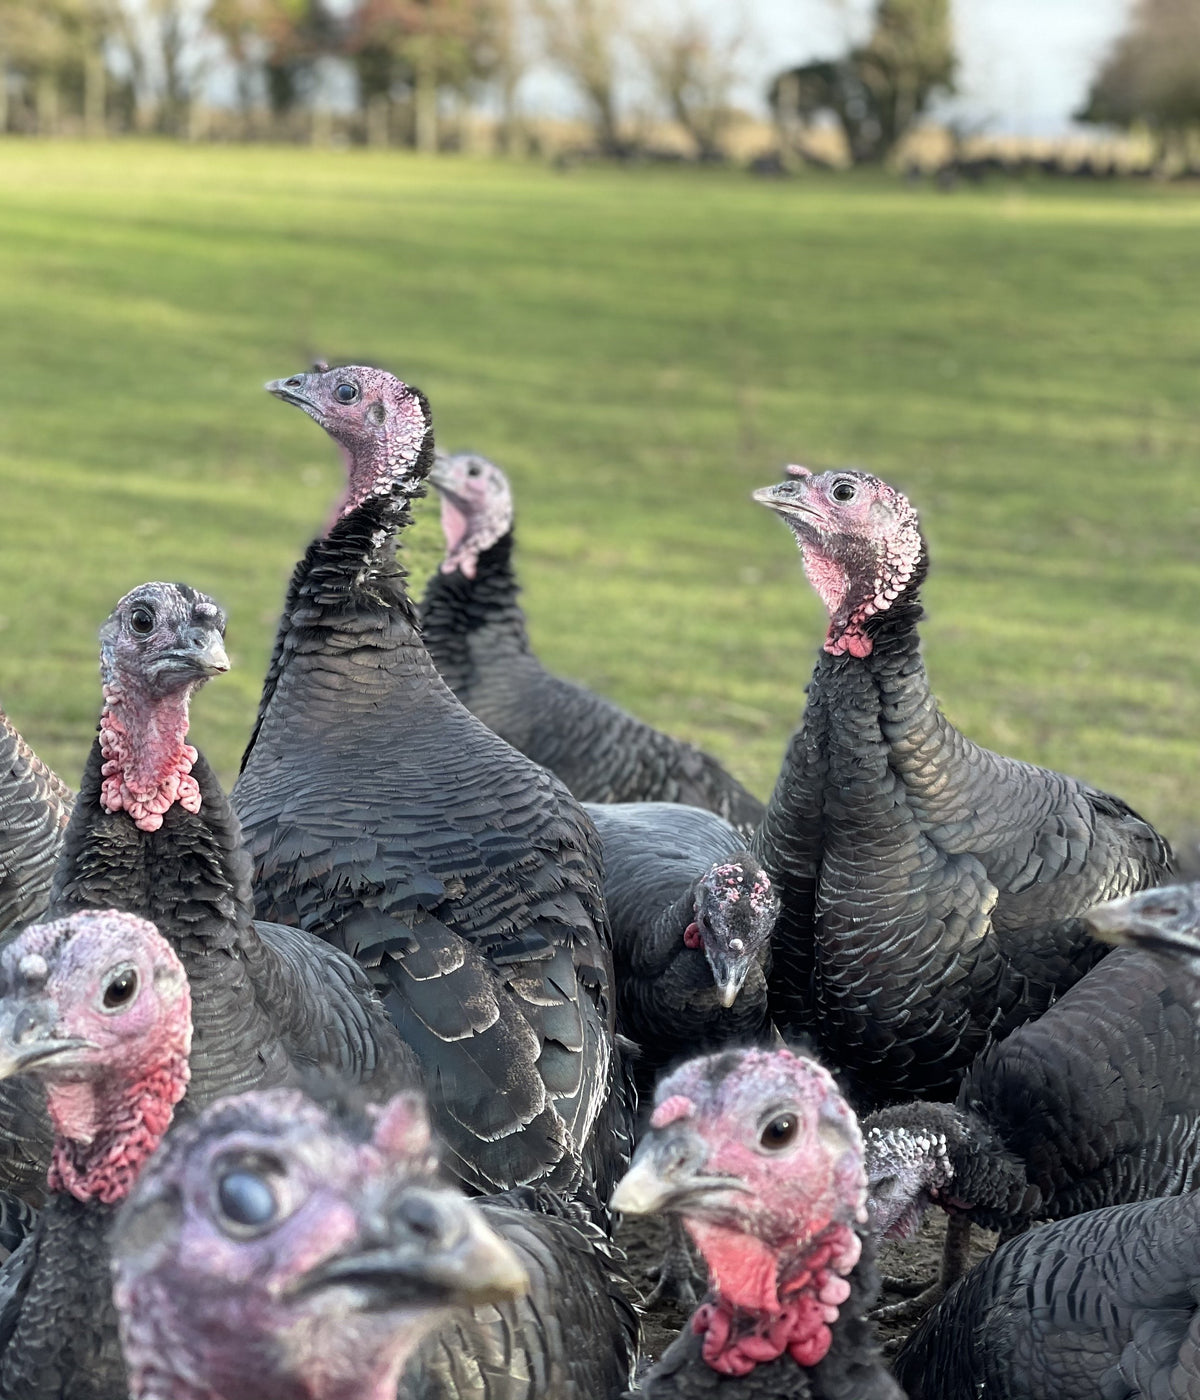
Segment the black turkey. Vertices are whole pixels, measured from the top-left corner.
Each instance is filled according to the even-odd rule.
[[[0,1269],[0,1394],[8,1400],[124,1400],[128,1393],[111,1297],[107,1235],[115,1210],[158,1143],[187,1084],[190,1034],[188,981],[182,965],[151,924],[130,915],[106,911],[28,927],[0,952],[0,1079],[16,1074],[37,1076],[45,1086],[54,1133],[48,1199],[31,1232]]]
[[[717,812],[748,835],[762,819],[763,805],[711,756],[642,722],[594,692],[546,672],[531,648],[513,566],[513,507],[509,483],[500,468],[481,455],[439,455],[430,478],[440,495],[447,554],[440,568],[429,580],[420,609],[425,642],[442,676],[465,706],[516,748],[558,775],[579,800],[597,803],[659,801],[688,804]]]
[[[36,755],[0,709],[0,934],[40,916],[45,911],[55,862],[72,805],[73,793]]]
[[[866,1181],[858,1123],[829,1074],[813,1061],[787,1051],[731,1050],[687,1062],[659,1085],[648,1135],[641,1140],[630,1170],[612,1197],[613,1209],[638,1215],[666,1211],[680,1215],[709,1266],[709,1296],[683,1332],[642,1380],[636,1394],[650,1400],[687,1400],[710,1396],[744,1400],[904,1400],[884,1368],[866,1312],[878,1291],[873,1239],[866,1231]]]
[[[885,1108],[863,1121],[874,1224],[889,1238],[911,1237],[929,1205],[940,1205],[951,1217],[941,1279],[919,1302],[925,1307],[965,1269],[970,1222],[1011,1236],[1035,1221],[1068,1217],[1103,1206],[1189,1192],[1200,1186],[1200,1005],[1195,984],[1153,953],[1119,949],[1099,964],[1038,1019],[1019,1028],[981,1054],[965,1075],[954,1105],[922,1103]],[[1161,893],[1146,890],[1133,901]],[[900,1303],[896,1317],[911,1310]]]
[[[379,1077],[382,1090],[420,1083],[414,1058],[397,1035],[360,968],[346,955],[299,929],[253,922],[249,858],[228,800],[204,758],[188,741],[190,697],[210,676],[229,669],[223,643],[225,616],[212,599],[182,584],[147,583],[122,597],[101,630],[102,713],[56,872],[51,907],[55,916],[83,908],[122,907],[152,920],[181,956],[192,987],[191,1106],[256,1085],[282,1082],[319,1065],[365,1082]]]
[[[301,1400],[395,1400],[399,1370],[402,1400],[614,1400],[628,1383],[637,1322],[615,1283],[605,1241],[544,1190],[520,1188],[504,1197],[469,1202],[438,1178],[422,1102],[404,1094],[379,1109],[348,1100],[325,1084],[315,1100],[291,1089],[258,1091],[220,1102],[174,1132],[144,1174],[114,1230],[115,1286],[136,1400]]]
[[[679,1059],[732,1043],[751,1043],[767,1032],[766,970],[770,957],[770,938],[779,906],[767,875],[733,826],[710,811],[671,803],[584,804],[601,838],[605,863],[604,891],[612,930],[619,1030],[636,1043],[639,1053],[632,1063],[640,1091],[649,1091],[663,1070]]]
[[[1075,779],[979,749],[943,717],[925,674],[917,630],[928,557],[915,510],[901,493],[865,471],[836,470],[817,476],[798,466],[789,479],[754,496],[784,518],[803,550],[805,571],[831,613],[828,633],[811,681],[802,725],[791,741],[756,847],[783,901],[775,933],[771,990],[773,1014],[785,1030],[812,1031],[865,1105],[912,1097],[952,1098],[967,1067],[988,1042],[1041,1012],[1095,963],[1099,952],[1083,930],[1082,915],[1096,902],[1158,882],[1169,868],[1170,850],[1159,835],[1122,801]]]
[[[256,723],[233,796],[254,859],[257,911],[328,938],[367,968],[394,1021],[425,1067],[434,1117],[455,1174],[485,1191],[542,1181],[571,1191],[582,1180],[605,1196],[628,1154],[626,1089],[615,1043],[611,953],[595,831],[560,782],[499,739],[454,698],[426,652],[396,557],[396,539],[432,465],[432,431],[426,399],[383,370],[353,366],[292,376],[268,386],[276,396],[310,414],[341,446],[347,465],[348,487],[328,529],[311,544],[289,587]]]
[[[1195,1400],[1200,1388],[1200,1192],[1110,1207],[1034,1228],[999,1248],[955,1285],[909,1337],[897,1358],[894,1373],[911,1400],[960,1400],[976,1396],[1004,1400]]]

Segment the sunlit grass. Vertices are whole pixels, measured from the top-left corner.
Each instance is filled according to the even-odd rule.
[[[484,450],[509,468],[518,490],[520,562],[536,644],[548,664],[601,688],[649,719],[707,745],[765,794],[798,711],[823,621],[786,532],[747,498],[788,460],[861,463],[904,486],[920,509],[934,555],[924,636],[935,687],[951,717],[980,741],[1113,787],[1177,835],[1200,825],[1200,545],[1200,200],[1167,189],[1012,186],[949,195],[870,180],[816,178],[778,183],[713,172],[572,172],[383,154],[138,145],[70,146],[0,142],[0,310],[7,348],[0,402],[0,699],[41,753],[75,781],[98,708],[94,631],[121,591],[148,577],[186,578],[228,606],[235,670],[198,701],[194,736],[229,778],[247,732],[287,571],[339,487],[337,456],[314,424],[263,395],[261,381],[304,367],[314,355],[383,361],[430,393],[440,442]],[[412,541],[416,588],[437,556],[436,512],[425,505]]]

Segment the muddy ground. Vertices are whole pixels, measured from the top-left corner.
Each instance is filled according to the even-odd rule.
[[[881,1250],[879,1260],[881,1273],[901,1280],[924,1283],[934,1279],[940,1263],[946,1217],[940,1211],[930,1211],[918,1236],[906,1244],[888,1244]],[[628,1220],[622,1223],[616,1238],[628,1254],[630,1274],[635,1285],[648,1293],[653,1284],[647,1279],[648,1272],[659,1260],[665,1238],[665,1227],[660,1219]],[[669,1302],[659,1302],[648,1308],[643,1321],[643,1354],[655,1359],[680,1331],[691,1311]],[[916,1323],[910,1322],[880,1323],[878,1329],[881,1340],[891,1348],[896,1348]],[[994,1247],[996,1237],[988,1232],[972,1230],[971,1260],[972,1266]],[[906,1295],[902,1292],[886,1290],[881,1297],[881,1304],[901,1303]]]

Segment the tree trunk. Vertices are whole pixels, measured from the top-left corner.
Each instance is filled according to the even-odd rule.
[[[92,139],[102,137],[105,133],[106,88],[106,72],[103,55],[97,50],[87,54],[84,61],[84,130],[87,137]]]
[[[318,99],[314,104],[311,111],[310,142],[314,147],[328,147],[332,141],[332,114],[330,108]]]
[[[368,100],[366,112],[366,138],[368,146],[374,148],[384,148],[390,144],[390,100],[385,93],[377,93]]]
[[[433,48],[428,40],[420,45],[416,55],[414,93],[415,143],[417,150],[425,154],[436,153],[438,146],[438,93]]]
[[[43,71],[37,76],[35,98],[37,132],[38,136],[51,136],[57,133],[59,102],[57,75],[50,71]]]

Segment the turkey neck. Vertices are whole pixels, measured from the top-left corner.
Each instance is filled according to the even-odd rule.
[[[405,589],[406,574],[396,559],[396,536],[412,519],[407,497],[370,498],[311,544],[293,575],[260,705],[258,722],[242,764],[244,772],[252,753],[277,732],[293,744],[298,734],[336,741],[353,718],[384,716],[398,723],[396,707],[407,696],[420,703],[406,719],[421,723],[432,690],[452,699],[423,643],[417,612]],[[343,672],[353,667],[353,685],[330,684],[330,671]],[[278,718],[272,714],[276,700],[285,714]]]
[[[193,1003],[192,1082],[188,1097],[193,1106],[252,1087],[265,1078],[277,1083],[287,1069],[269,1016],[256,1003],[252,976],[264,952],[252,920],[251,867],[231,805],[201,753],[191,768],[202,798],[199,812],[191,813],[177,803],[168,808],[159,831],[141,831],[127,812],[106,812],[100,804],[102,756],[98,739],[90,754],[56,874],[51,900],[51,918],[82,909],[119,908],[151,920],[170,942],[187,970]]]
[[[532,653],[524,615],[518,601],[519,587],[512,564],[514,533],[510,529],[501,539],[478,555],[474,580],[457,569],[448,574],[437,571],[429,580],[421,606],[421,626],[425,643],[445,681],[458,696],[470,687],[490,660]]]

